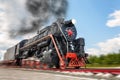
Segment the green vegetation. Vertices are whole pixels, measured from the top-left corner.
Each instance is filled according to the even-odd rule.
[[[106,55],[94,56],[89,56],[88,61],[89,59],[90,64],[86,65],[89,67],[115,67],[119,66],[120,68],[120,52],[118,53],[110,53]]]

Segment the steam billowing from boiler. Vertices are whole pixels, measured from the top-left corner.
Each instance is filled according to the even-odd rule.
[[[36,31],[42,26],[46,24],[51,21],[52,23],[52,20],[56,19],[60,17],[65,17],[67,10],[68,3],[67,0],[27,0],[26,3],[26,8],[29,13],[30,17],[28,21],[28,19],[24,19],[20,22],[22,22],[19,29],[16,34],[17,35],[19,35],[29,33]]]

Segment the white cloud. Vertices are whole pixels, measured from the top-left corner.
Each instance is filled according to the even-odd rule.
[[[118,52],[120,49],[120,35],[118,35],[118,36],[112,39],[109,39],[103,42],[101,42],[97,43],[97,47],[99,48],[93,48],[87,49],[87,52],[91,55],[96,55],[107,54],[113,52]]]
[[[85,51],[90,55],[100,55],[100,51],[98,49],[94,48],[90,48]]]
[[[118,27],[119,26],[120,28],[120,10],[116,10],[116,11],[110,14],[109,17],[112,18],[108,20],[106,24],[108,27]]]

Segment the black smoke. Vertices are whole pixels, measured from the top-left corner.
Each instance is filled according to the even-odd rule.
[[[67,12],[68,4],[67,0],[27,0],[25,4],[26,4],[26,10],[31,14],[29,15],[33,17],[29,20],[25,19],[24,18],[21,22],[21,25],[19,29],[15,35],[19,35],[33,32],[38,30],[39,28],[40,30],[40,27],[45,25],[49,22],[53,22],[53,20],[54,20],[61,17],[65,17]],[[29,21],[29,26],[27,22]]]

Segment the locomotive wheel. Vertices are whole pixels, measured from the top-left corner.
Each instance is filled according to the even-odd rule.
[[[54,65],[50,63],[42,63],[41,61],[40,68],[46,69],[49,68],[52,68]]]
[[[48,67],[48,65],[47,64],[43,64],[43,69],[47,69]]]
[[[65,69],[66,68],[66,64],[64,62],[60,62],[60,69]]]
[[[61,69],[66,69],[66,66],[65,65],[61,65],[60,68]]]
[[[40,66],[41,69],[47,69],[53,67],[49,65],[44,63],[41,63]]]

